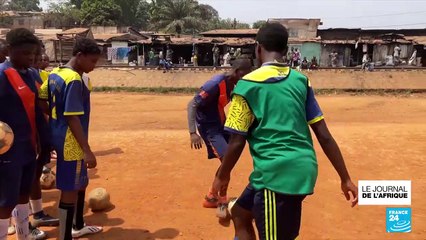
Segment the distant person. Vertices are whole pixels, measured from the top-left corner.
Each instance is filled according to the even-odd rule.
[[[288,61],[288,63],[290,67],[293,67],[293,59],[294,49],[295,48],[291,47],[291,50],[287,52],[287,56],[286,54]]]
[[[330,54],[331,66],[332,67],[334,68],[337,67],[338,63],[338,52],[337,54],[336,50],[332,50],[334,51]]]
[[[400,49],[399,45],[396,45],[394,49],[393,58],[394,56],[394,63],[395,65],[399,65],[401,63],[400,59],[401,47]]]
[[[167,45],[166,57],[166,61],[168,61],[171,65],[173,58],[173,50],[169,47],[171,46]]]
[[[152,47],[148,54],[149,64],[150,65],[152,66],[154,62],[155,53],[153,48]]]
[[[417,64],[416,65],[417,57],[417,50],[414,50],[413,54],[412,55],[409,60],[409,65],[411,65],[416,66]]]
[[[237,48],[236,52],[234,54],[234,59],[238,59],[242,54],[242,52],[241,48]]]
[[[219,47],[215,44],[212,50],[213,54],[213,65],[214,67],[218,67],[220,63],[220,52]]]
[[[304,57],[301,64],[301,69],[306,70],[308,69],[309,65],[309,64],[306,57]]]
[[[364,53],[362,60],[362,65],[361,69],[364,70],[368,69],[367,68],[367,66],[369,62],[369,57],[367,53]]]
[[[296,48],[293,54],[293,66],[294,68],[298,68],[300,64],[300,61],[301,55],[298,49],[299,48]]]
[[[230,51],[226,51],[228,52],[223,56],[223,66],[230,66],[231,56]]]
[[[318,64],[317,58],[314,56],[311,60],[310,69],[313,70],[318,69],[319,65]]]

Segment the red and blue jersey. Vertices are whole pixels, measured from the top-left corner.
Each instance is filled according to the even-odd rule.
[[[226,118],[224,108],[228,104],[230,100],[230,96],[234,87],[235,86],[227,81],[226,82],[227,76],[223,74],[215,76],[210,80],[205,83],[201,88],[199,93],[194,97],[194,101],[196,105],[197,109],[196,114],[196,120],[197,124],[202,125],[207,124],[212,125],[219,126],[223,128]]]
[[[36,83],[40,78],[37,73],[29,69],[25,71],[17,71],[13,69],[10,61],[0,64],[0,120],[8,124],[14,132],[14,142],[22,142],[31,141],[39,123],[43,118],[42,112],[37,106],[37,90]],[[11,82],[6,73],[6,71],[11,71],[19,73],[15,76],[22,78],[22,83],[18,83],[16,87],[12,86]],[[29,117],[27,111],[33,112],[33,117]],[[27,105],[30,109],[26,108]]]

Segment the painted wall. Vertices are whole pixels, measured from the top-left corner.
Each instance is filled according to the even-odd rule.
[[[321,64],[321,59],[320,61],[321,53],[321,45],[320,43],[316,43],[306,42],[305,44],[304,42],[301,48],[302,59],[301,59],[302,61],[305,56],[309,62],[310,61],[314,56],[316,57],[319,64]]]

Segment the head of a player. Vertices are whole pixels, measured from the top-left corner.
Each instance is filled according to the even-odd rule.
[[[41,56],[40,67],[41,70],[44,70],[49,66],[50,62],[49,56],[47,54],[43,53]]]
[[[36,55],[41,42],[39,40],[30,30],[23,28],[18,28],[14,29],[7,33],[6,37],[6,41],[8,45],[8,52],[10,60],[13,66],[18,69],[25,69],[30,67],[34,64]]]
[[[2,39],[0,39],[0,63],[2,63],[6,61],[6,57],[8,56],[8,49],[7,45],[8,46],[6,41]]]
[[[77,39],[73,49],[73,57],[74,67],[78,72],[80,71],[84,73],[88,73],[93,71],[101,55],[101,51],[95,41],[91,39],[84,38]]]
[[[246,75],[252,71],[252,63],[251,59],[245,58],[238,58],[232,63],[232,67],[233,69],[231,73],[230,74],[229,80],[234,84],[235,84]]]
[[[288,32],[286,28],[282,25],[278,23],[266,23],[263,27],[259,29],[256,39],[257,44],[255,52],[257,61],[259,66],[266,62],[281,61],[287,52],[288,46],[287,47],[288,39]]]

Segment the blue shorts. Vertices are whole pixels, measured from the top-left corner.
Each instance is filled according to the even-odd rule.
[[[227,149],[228,144],[230,135],[226,132],[224,131],[223,127],[211,126],[198,125],[198,130],[205,143],[207,149],[208,159],[212,159],[217,158],[222,159]]]
[[[0,207],[15,207],[18,203],[19,197],[25,195],[30,195],[36,167],[36,154],[31,142],[15,142],[11,149],[3,155],[0,155]]]
[[[86,188],[88,184],[88,178],[87,169],[84,160],[68,161],[63,160],[63,156],[58,153],[57,159],[56,182],[57,189],[64,191],[73,191],[82,190]]]
[[[238,205],[246,210],[251,211],[254,217],[260,240],[271,239],[295,239],[299,234],[300,225],[301,221],[302,203],[306,195],[289,195],[277,193],[269,190],[268,189],[256,190],[249,184],[237,200]]]

